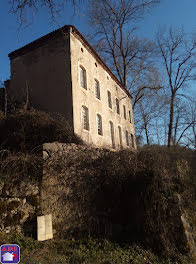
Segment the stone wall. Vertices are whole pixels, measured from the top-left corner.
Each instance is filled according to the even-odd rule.
[[[192,235],[192,225],[188,225],[189,219],[184,217],[186,209],[181,202],[181,195],[176,195],[176,177],[172,183],[170,170],[161,169],[156,172],[139,165],[142,159],[139,161],[135,153],[131,154],[125,151],[123,155],[107,150],[84,145],[68,144],[54,142],[43,144],[43,158],[44,162],[39,181],[24,179],[20,182],[9,180],[0,181],[0,229],[8,233],[12,230],[21,231],[36,238],[36,219],[38,215],[52,214],[53,229],[55,238],[62,238],[84,234],[119,238],[119,234],[130,240],[141,241],[164,253],[174,255],[176,251],[184,253],[195,248],[195,239]],[[138,166],[136,172],[133,165]],[[127,179],[125,173],[130,172]],[[127,159],[127,164],[121,162]],[[181,177],[180,171],[177,177]]]
[[[70,186],[71,179],[85,169],[83,168],[79,168],[83,160],[90,161],[95,160],[101,156],[105,152],[110,152],[107,150],[104,151],[99,148],[94,148],[86,145],[66,144],[55,142],[53,143],[47,143],[43,145],[43,158],[44,162],[43,167],[37,174],[36,179],[20,175],[16,177],[12,175],[7,175],[0,180],[0,231],[4,231],[8,233],[12,230],[23,232],[36,238],[36,219],[38,215],[52,214],[53,220],[54,234],[61,229],[60,224],[65,225],[64,231],[65,230],[69,229],[70,226],[66,224],[78,212],[74,212],[73,205],[70,200],[74,195],[74,190],[73,186]],[[63,171],[59,171],[58,164],[64,168]]]
[[[0,181],[0,231],[5,231],[7,234],[11,231],[16,231],[21,232],[21,231],[28,235],[32,236],[36,239],[36,217],[38,213],[39,207],[39,190],[40,188],[37,183],[28,182],[24,179],[23,181],[17,183],[13,181],[8,182]]]
[[[48,143],[43,145],[43,155],[47,165],[44,169],[41,195],[42,197],[42,214],[52,214],[54,230],[57,236],[64,236],[75,229],[79,234],[82,231],[91,233],[110,235],[118,237],[119,234],[134,239],[141,239],[152,245],[156,242],[156,247],[159,252],[165,250],[165,254],[175,254],[175,249],[185,254],[189,249],[195,248],[195,243],[191,235],[193,231],[189,227],[189,232],[184,224],[183,217],[184,211],[178,197],[181,196],[171,195],[167,197],[168,192],[172,192],[174,185],[170,180],[168,172],[163,176],[159,175],[160,179],[154,179],[153,175],[151,179],[141,178],[140,174],[137,175],[138,179],[132,179],[127,185],[124,190],[120,191],[119,202],[114,195],[115,189],[111,194],[111,189],[101,190],[101,196],[96,189],[100,183],[95,181],[94,177],[103,177],[103,174],[99,174],[101,164],[100,161],[103,157],[111,156],[111,152],[105,149],[102,149],[73,144],[63,144],[57,142],[53,143]],[[78,195],[77,181],[80,182],[79,188],[83,189],[83,196],[80,197],[81,207],[78,207],[78,200],[73,197]],[[58,163],[61,168],[63,162],[65,169],[64,171],[58,171]],[[85,183],[85,177],[90,179],[90,183]],[[92,185],[92,193],[87,192]],[[50,166],[52,162],[56,166]],[[89,225],[89,229],[84,227]],[[93,197],[93,193],[97,194]],[[86,208],[86,216],[84,211]],[[95,202],[91,203],[92,199]],[[119,187],[117,184],[115,188]]]
[[[66,144],[55,142],[53,143],[47,143],[43,145],[43,155],[45,162],[43,173],[42,188],[41,192],[42,202],[41,206],[43,214],[52,214],[54,231],[58,235],[62,234],[62,230],[64,233],[71,229],[82,227],[83,222],[84,220],[81,212],[83,204],[81,199],[81,208],[78,208],[78,201],[76,197],[80,191],[78,188],[84,188],[78,185],[80,184],[84,184],[84,177],[92,173],[92,168],[87,168],[86,163],[95,161],[105,153],[109,153],[109,151],[84,145]],[[86,194],[84,189],[84,200]],[[58,165],[61,169],[59,171]]]

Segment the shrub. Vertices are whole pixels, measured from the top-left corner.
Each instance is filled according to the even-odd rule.
[[[19,152],[15,153],[8,153],[7,156],[0,159],[0,176],[5,182],[6,185],[8,181],[5,180],[9,178],[12,180],[9,182],[13,183],[15,181],[17,182],[19,179],[19,183],[22,179],[41,180],[42,177],[43,161],[42,157],[38,155]]]
[[[70,234],[76,237],[80,237],[84,235],[90,235],[94,237],[103,237],[112,238],[116,240],[134,242],[138,241],[158,252],[161,252],[169,256],[175,256],[178,251],[185,254],[187,251],[185,234],[181,220],[181,213],[179,206],[178,193],[186,202],[186,209],[190,207],[193,212],[195,201],[195,188],[191,181],[190,175],[192,174],[191,161],[187,159],[187,152],[191,155],[188,150],[181,154],[182,150],[169,150],[164,147],[152,146],[154,147],[144,148],[137,153],[126,150],[116,152],[102,151],[99,157],[91,159],[88,157],[93,156],[90,149],[81,154],[75,155],[64,158],[62,157],[52,160],[48,160],[49,164],[46,164],[46,176],[56,175],[52,177],[57,177],[59,186],[64,190],[69,189],[69,194],[58,193],[59,197],[57,207],[61,204],[66,207],[70,214],[65,217],[61,216],[62,222],[59,221],[55,228],[60,236],[64,237]],[[66,226],[64,223],[66,218]]]
[[[44,112],[39,111],[34,109],[28,110],[21,109],[17,109],[16,111],[9,114],[6,119],[0,119],[0,149],[8,149],[14,151],[18,151],[29,152],[41,147],[43,143],[58,141],[66,143],[75,143],[79,144],[83,142],[79,137],[74,134],[72,128],[67,121],[60,116],[58,118],[54,118],[50,115]]]

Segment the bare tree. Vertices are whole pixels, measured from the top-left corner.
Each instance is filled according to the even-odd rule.
[[[85,0],[9,0],[10,7],[10,11],[11,13],[16,15],[19,25],[21,26],[25,24],[29,23],[29,15],[27,20],[26,16],[27,18],[27,12],[28,10],[28,15],[31,14],[32,16],[36,13],[42,8],[46,8],[49,12],[52,20],[55,21],[59,13],[64,9],[65,5],[65,3],[70,2],[74,7],[75,8],[77,3],[78,3]]]
[[[190,114],[191,112],[191,122],[192,120],[191,125],[192,123],[191,127],[191,131],[192,131],[190,138],[189,136],[189,141],[191,145],[192,146],[193,146],[196,151],[196,99],[191,105],[190,110],[191,108]]]
[[[151,138],[151,133],[150,131],[153,119],[158,109],[156,100],[154,95],[161,89],[160,73],[154,65],[154,56],[151,55],[154,50],[154,43],[146,39],[141,39],[137,37],[137,22],[144,17],[145,13],[156,4],[160,2],[156,0],[89,0],[90,5],[89,10],[89,23],[94,26],[94,33],[92,36],[92,40],[94,43],[94,47],[107,62],[108,65],[120,81],[131,94],[133,98],[132,103],[134,114],[134,119],[136,131],[138,136],[141,135],[143,139],[146,139],[147,144],[150,144]]]
[[[132,103],[134,114],[134,118],[137,135],[141,135],[149,145],[150,141],[150,132],[151,122],[155,113],[155,100],[153,106],[152,99],[154,94],[161,88],[160,75],[158,71],[154,66],[154,57],[151,55],[154,50],[154,44],[150,41],[146,39],[141,39],[137,37],[137,22],[144,17],[145,13],[156,4],[160,2],[156,0],[89,0],[89,23],[94,26],[94,33],[91,37],[94,44],[94,48],[97,50],[120,81],[131,94],[133,96]]]
[[[174,122],[174,131],[172,140],[174,145],[181,144],[185,145],[189,147],[196,148],[196,101],[195,101],[190,98],[191,99],[187,102],[183,102],[183,104],[179,104],[176,108],[176,112]]]
[[[175,103],[178,97],[187,97],[185,92],[190,84],[190,81],[195,80],[196,66],[196,41],[192,38],[189,39],[182,29],[173,29],[171,26],[168,31],[168,32],[164,29],[160,29],[157,35],[157,45],[159,54],[162,60],[163,69],[166,73],[167,77],[166,85],[168,89],[170,100],[169,104],[170,106],[169,114],[168,135],[168,148],[172,144],[172,139],[176,142],[175,126],[178,124],[174,125]],[[178,121],[176,118],[176,122]]]
[[[191,120],[192,118],[191,128],[192,132],[188,139],[189,139],[190,144],[196,151],[196,101],[193,106],[192,104],[191,111],[191,118],[192,116]]]
[[[145,12],[149,10],[153,5],[159,2],[158,0],[89,0],[90,5],[89,10],[89,14],[90,24],[94,26],[94,35],[95,49],[102,55],[109,65],[112,70],[117,76],[122,83],[123,83],[127,90],[130,90],[134,98],[133,108],[143,94],[143,90],[147,88],[153,89],[158,87],[149,86],[148,78],[152,79],[153,73],[156,75],[155,68],[153,72],[152,56],[150,56],[153,49],[153,44],[149,41],[138,38],[135,33],[136,29],[136,22],[143,17]],[[142,83],[138,84],[140,79],[144,79]],[[133,87],[138,87],[134,92]]]
[[[135,107],[135,111],[134,115],[135,119],[135,124],[136,132],[140,135],[141,135],[146,139],[146,143],[148,144],[155,143],[155,138],[157,138],[158,144],[161,144],[163,140],[160,139],[163,137],[160,132],[159,125],[160,127],[160,117],[162,117],[166,111],[166,107],[164,90],[162,89],[155,91],[149,90],[151,89],[146,89],[145,92],[144,96],[139,100]]]

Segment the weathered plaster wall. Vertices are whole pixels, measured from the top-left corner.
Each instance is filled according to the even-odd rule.
[[[118,127],[119,126],[121,127],[122,135],[122,143],[125,148],[127,146],[126,142],[125,133],[127,129],[130,138],[130,133],[132,133],[135,139],[134,122],[130,123],[129,116],[129,111],[131,111],[132,121],[133,119],[133,114],[131,102],[131,98],[123,91],[109,74],[96,59],[95,56],[76,34],[71,33],[70,42],[71,40],[71,68],[73,92],[73,105],[74,127],[75,133],[81,136],[83,140],[89,143],[93,143],[98,146],[111,147],[111,141],[109,121],[112,121],[114,125],[114,133],[116,149],[120,149]],[[89,110],[89,121],[90,127],[89,131],[83,129],[82,124],[82,106],[86,106]],[[81,87],[80,82],[80,65],[86,69],[87,77],[87,90]],[[103,136],[97,134],[97,130],[96,115],[99,114],[102,116],[103,132]],[[99,80],[101,100],[97,99],[95,95],[95,79]],[[111,91],[112,101],[112,110],[108,106],[108,98],[107,91]],[[118,98],[120,102],[120,115],[116,113],[116,98]],[[126,120],[124,119],[123,106],[124,104],[126,107]]]
[[[74,132],[80,136],[86,142],[101,147],[111,147],[111,135],[109,121],[112,121],[114,125],[114,134],[115,148],[119,150],[120,146],[118,126],[121,126],[122,138],[122,146],[127,148],[126,138],[125,134],[127,129],[129,137],[129,144],[131,147],[131,133],[134,137],[134,145],[136,146],[131,99],[127,94],[118,84],[114,79],[109,71],[103,68],[102,64],[97,60],[95,55],[80,38],[78,34],[69,33],[70,28],[65,32],[58,31],[46,39],[40,39],[26,46],[16,55],[11,55],[11,80],[8,91],[9,98],[20,103],[24,103],[28,101],[30,106],[49,112],[62,114],[74,128]],[[82,118],[81,114],[82,106],[86,106],[89,110],[89,119],[90,131],[84,130],[82,126]],[[87,90],[81,87],[79,75],[79,68],[81,64],[86,69],[87,75]],[[102,117],[103,135],[98,135],[96,116],[99,113]],[[101,100],[97,99],[95,95],[95,78],[100,82]],[[112,101],[112,110],[108,106],[108,98],[107,91],[111,91]],[[116,98],[120,100],[120,115],[116,113]],[[123,105],[126,107],[126,120],[124,117]],[[131,114],[131,121],[130,123],[129,110]]]
[[[30,48],[22,54],[11,59],[11,82],[9,90],[9,96],[15,101],[22,102],[26,102],[28,95],[29,105],[44,111],[62,114],[72,125],[72,100],[71,79],[70,50],[69,34],[60,33],[57,35],[52,36],[39,45],[34,47]]]

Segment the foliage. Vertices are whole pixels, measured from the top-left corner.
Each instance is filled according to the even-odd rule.
[[[24,153],[21,152],[13,153],[5,151],[1,151],[0,154],[1,154],[0,161],[0,178],[6,182],[6,178],[11,176],[12,178],[12,184],[15,182],[21,181],[21,178],[26,179],[37,180],[41,180],[42,176],[43,162],[42,158],[40,155]]]
[[[63,187],[70,190],[68,195],[60,196],[68,211],[73,212],[68,216],[66,216],[66,227],[63,222],[58,224],[55,228],[63,237],[69,234],[74,237],[80,237],[84,235],[89,235],[95,237],[103,237],[112,238],[118,241],[127,241],[132,242],[139,241],[144,245],[152,248],[156,252],[161,252],[168,256],[176,256],[179,252],[187,254],[186,240],[180,218],[182,213],[179,211],[178,194],[182,196],[186,204],[185,209],[190,208],[192,217],[194,212],[196,187],[193,183],[195,178],[195,167],[192,165],[195,158],[195,154],[192,150],[180,148],[171,148],[170,151],[167,147],[153,146],[143,148],[137,153],[126,150],[116,152],[102,151],[99,157],[90,159],[92,152],[87,149],[85,153],[62,158],[50,160],[47,166],[46,179],[52,175],[57,175],[59,184]]]
[[[183,264],[187,264],[191,263],[189,259],[179,256],[179,261],[169,259],[165,259],[157,256],[150,251],[152,250],[145,250],[140,246],[135,244],[131,246],[127,244],[121,245],[108,240],[85,238],[78,240],[73,239],[71,240],[68,239],[64,240],[54,240],[43,242],[39,242],[29,238],[17,234],[9,236],[7,234],[6,236],[0,233],[0,240],[4,243],[14,243],[18,244],[21,248],[21,263],[24,264],[29,263],[27,264],[40,263],[38,264],[54,263],[69,264],[67,263],[87,264],[91,263],[98,264],[117,264],[121,263],[124,264],[128,263],[139,264]]]
[[[16,111],[11,113],[5,118],[0,120],[0,149],[7,149],[13,151],[31,152],[35,152],[42,147],[42,143],[58,141],[68,143],[82,143],[81,139],[73,133],[73,130],[66,120],[59,116],[58,115],[58,119],[54,118],[50,115],[44,112],[39,111],[34,109],[29,110],[21,109],[17,109]]]
[[[58,204],[62,203],[66,211],[70,212],[66,217],[66,221],[59,222],[55,228],[63,240],[67,236],[80,239],[89,236],[96,238],[105,238],[117,241],[142,244],[144,248],[152,248],[154,252],[179,259],[179,253],[186,255],[187,251],[183,228],[180,220],[181,214],[178,203],[178,193],[182,197],[183,205],[189,217],[192,228],[194,229],[195,217],[196,181],[195,152],[189,149],[176,146],[170,149],[154,145],[141,148],[137,153],[129,150],[124,150],[117,152],[90,148],[84,145],[76,146],[76,154],[49,158],[44,165],[45,170],[44,175],[45,181],[49,183],[49,177],[56,177],[59,186],[58,193]],[[3,131],[3,136],[7,135],[7,140],[1,146],[8,149],[1,149],[1,157],[0,170],[3,181],[10,179],[14,182],[23,179],[42,179],[43,165],[42,157],[34,153],[29,153],[36,145],[55,140],[67,142],[81,142],[73,133],[71,129],[62,122],[44,113],[33,110],[28,111],[22,110],[17,110],[1,120],[0,125]],[[98,259],[90,254],[90,248],[83,250],[77,249],[79,256],[74,251],[73,261],[80,263],[88,263],[88,258],[92,258],[95,263],[102,263],[103,255]],[[119,258],[123,259],[124,263],[129,263],[130,259],[127,251],[123,253],[124,258],[113,251],[109,254],[114,258],[112,263],[119,263]],[[53,202],[52,194],[48,191],[48,196]],[[37,203],[35,197],[31,197],[33,204]],[[105,256],[105,264],[111,260]],[[67,195],[64,190],[70,190]],[[137,263],[142,263],[140,258]],[[72,254],[68,252],[68,257]],[[87,252],[91,255],[86,256]],[[14,148],[15,152],[11,152]]]

